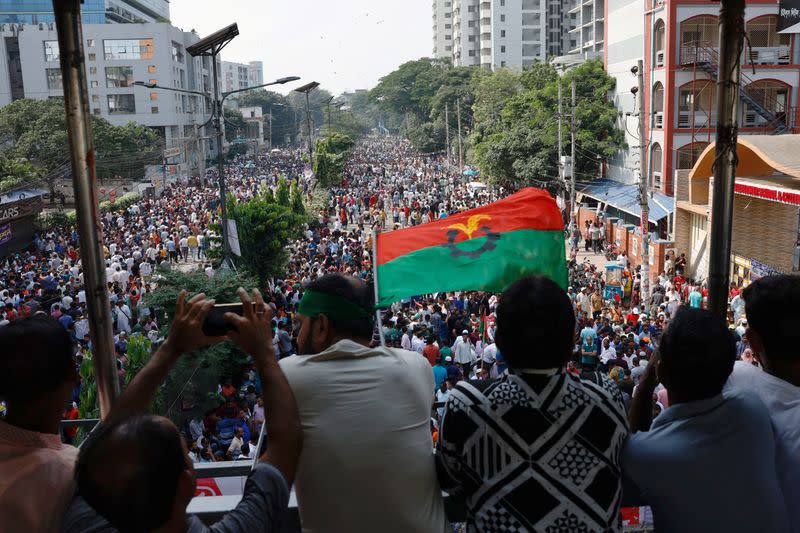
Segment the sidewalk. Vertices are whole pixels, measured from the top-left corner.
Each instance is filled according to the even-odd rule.
[[[584,251],[584,247],[583,242],[581,242],[578,249],[577,260],[578,263],[582,263],[586,258],[600,270],[605,269],[605,267],[609,262],[602,252],[595,254],[590,251],[588,252]],[[570,253],[569,243],[565,243],[566,255],[569,261]]]

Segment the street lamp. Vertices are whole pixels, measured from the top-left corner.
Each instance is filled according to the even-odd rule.
[[[307,120],[308,141],[309,161],[313,170],[313,157],[312,138],[311,123],[310,108],[309,93],[321,85],[318,82],[314,81],[295,89],[295,92],[304,93],[306,97],[306,102],[307,106],[306,110]]]

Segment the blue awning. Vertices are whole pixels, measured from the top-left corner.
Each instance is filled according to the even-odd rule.
[[[26,188],[24,189],[18,189],[4,194],[0,194],[0,205],[12,203],[27,199],[45,195],[49,191],[42,189],[38,189]]]
[[[636,217],[641,217],[641,210],[638,198],[638,185],[627,185],[616,181],[605,179],[599,179],[582,186],[578,184],[577,191],[600,202]],[[659,192],[655,192],[648,198],[649,210],[649,222],[656,223],[672,214],[674,210],[674,199]]]

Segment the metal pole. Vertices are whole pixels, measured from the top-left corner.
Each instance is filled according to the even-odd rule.
[[[309,91],[306,91],[305,95],[306,95],[307,107],[306,111],[307,119],[308,143],[309,159],[310,164],[313,170],[313,149],[312,140],[311,121],[310,106]]]
[[[576,128],[576,81],[574,76],[571,82],[571,139],[570,184],[570,199],[569,203],[570,213],[570,220],[574,219],[576,212],[575,204],[576,198],[576,144],[575,140]]]
[[[564,168],[562,163],[563,151],[562,126],[563,116],[562,88],[561,79],[559,76],[558,83],[558,158],[559,178],[564,181]]]
[[[378,273],[377,268],[377,251],[378,231],[373,228],[372,236],[373,240],[372,244],[373,262],[373,281],[376,311],[376,319],[380,342],[381,346],[386,346],[385,337],[383,333],[381,319],[381,311],[378,307],[379,297]]]
[[[641,212],[640,223],[640,229],[642,241],[641,257],[642,261],[640,272],[641,277],[640,286],[641,301],[645,306],[649,305],[650,282],[649,277],[649,228],[648,179],[649,173],[647,165],[647,148],[645,132],[646,122],[644,91],[644,78],[643,61],[639,60],[637,64],[639,107],[638,113],[639,127],[639,159],[640,185],[639,196]]]
[[[449,105],[446,101],[445,106],[445,120],[446,142],[446,166],[449,171],[450,164],[450,143],[449,120]]]
[[[717,108],[716,155],[712,200],[709,266],[709,309],[722,320],[727,318],[731,247],[731,237],[733,226],[734,193],[737,156],[738,109],[740,76],[739,57],[742,51],[744,35],[744,0],[727,0],[722,2],[719,27],[720,35],[720,45],[717,90]]]
[[[96,193],[95,155],[89,110],[80,13],[80,0],[54,0],[53,5],[59,44],[67,129],[69,142],[81,256],[87,300],[87,307],[98,402],[101,418],[106,417],[119,393],[119,383],[117,378],[111,309],[108,297],[103,249],[103,236]]]
[[[227,196],[224,171],[223,138],[222,126],[223,114],[222,104],[219,94],[216,54],[212,54],[212,67],[214,82],[214,109],[213,122],[217,141],[218,161],[218,184],[220,197],[221,217],[221,226],[223,245],[223,256],[221,268],[232,267],[230,248],[228,237],[226,196]]]
[[[273,119],[272,111],[272,107],[270,105],[269,114],[269,149],[271,150],[273,146],[273,127],[272,123]]]
[[[459,172],[461,172],[463,168],[463,156],[462,133],[461,116],[460,97],[457,100],[457,118],[458,136],[459,168]]]

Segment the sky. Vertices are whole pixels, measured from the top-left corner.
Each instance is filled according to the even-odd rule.
[[[222,51],[222,60],[246,63],[252,60],[264,61],[264,83],[283,76],[300,76],[303,80],[278,88],[279,92],[286,93],[305,82],[316,81],[336,96],[346,90],[369,89],[375,86],[380,78],[407,61],[430,56],[432,51],[432,23],[431,0],[170,0],[171,24],[187,31],[194,29],[203,37],[233,22],[238,23],[239,35]]]

